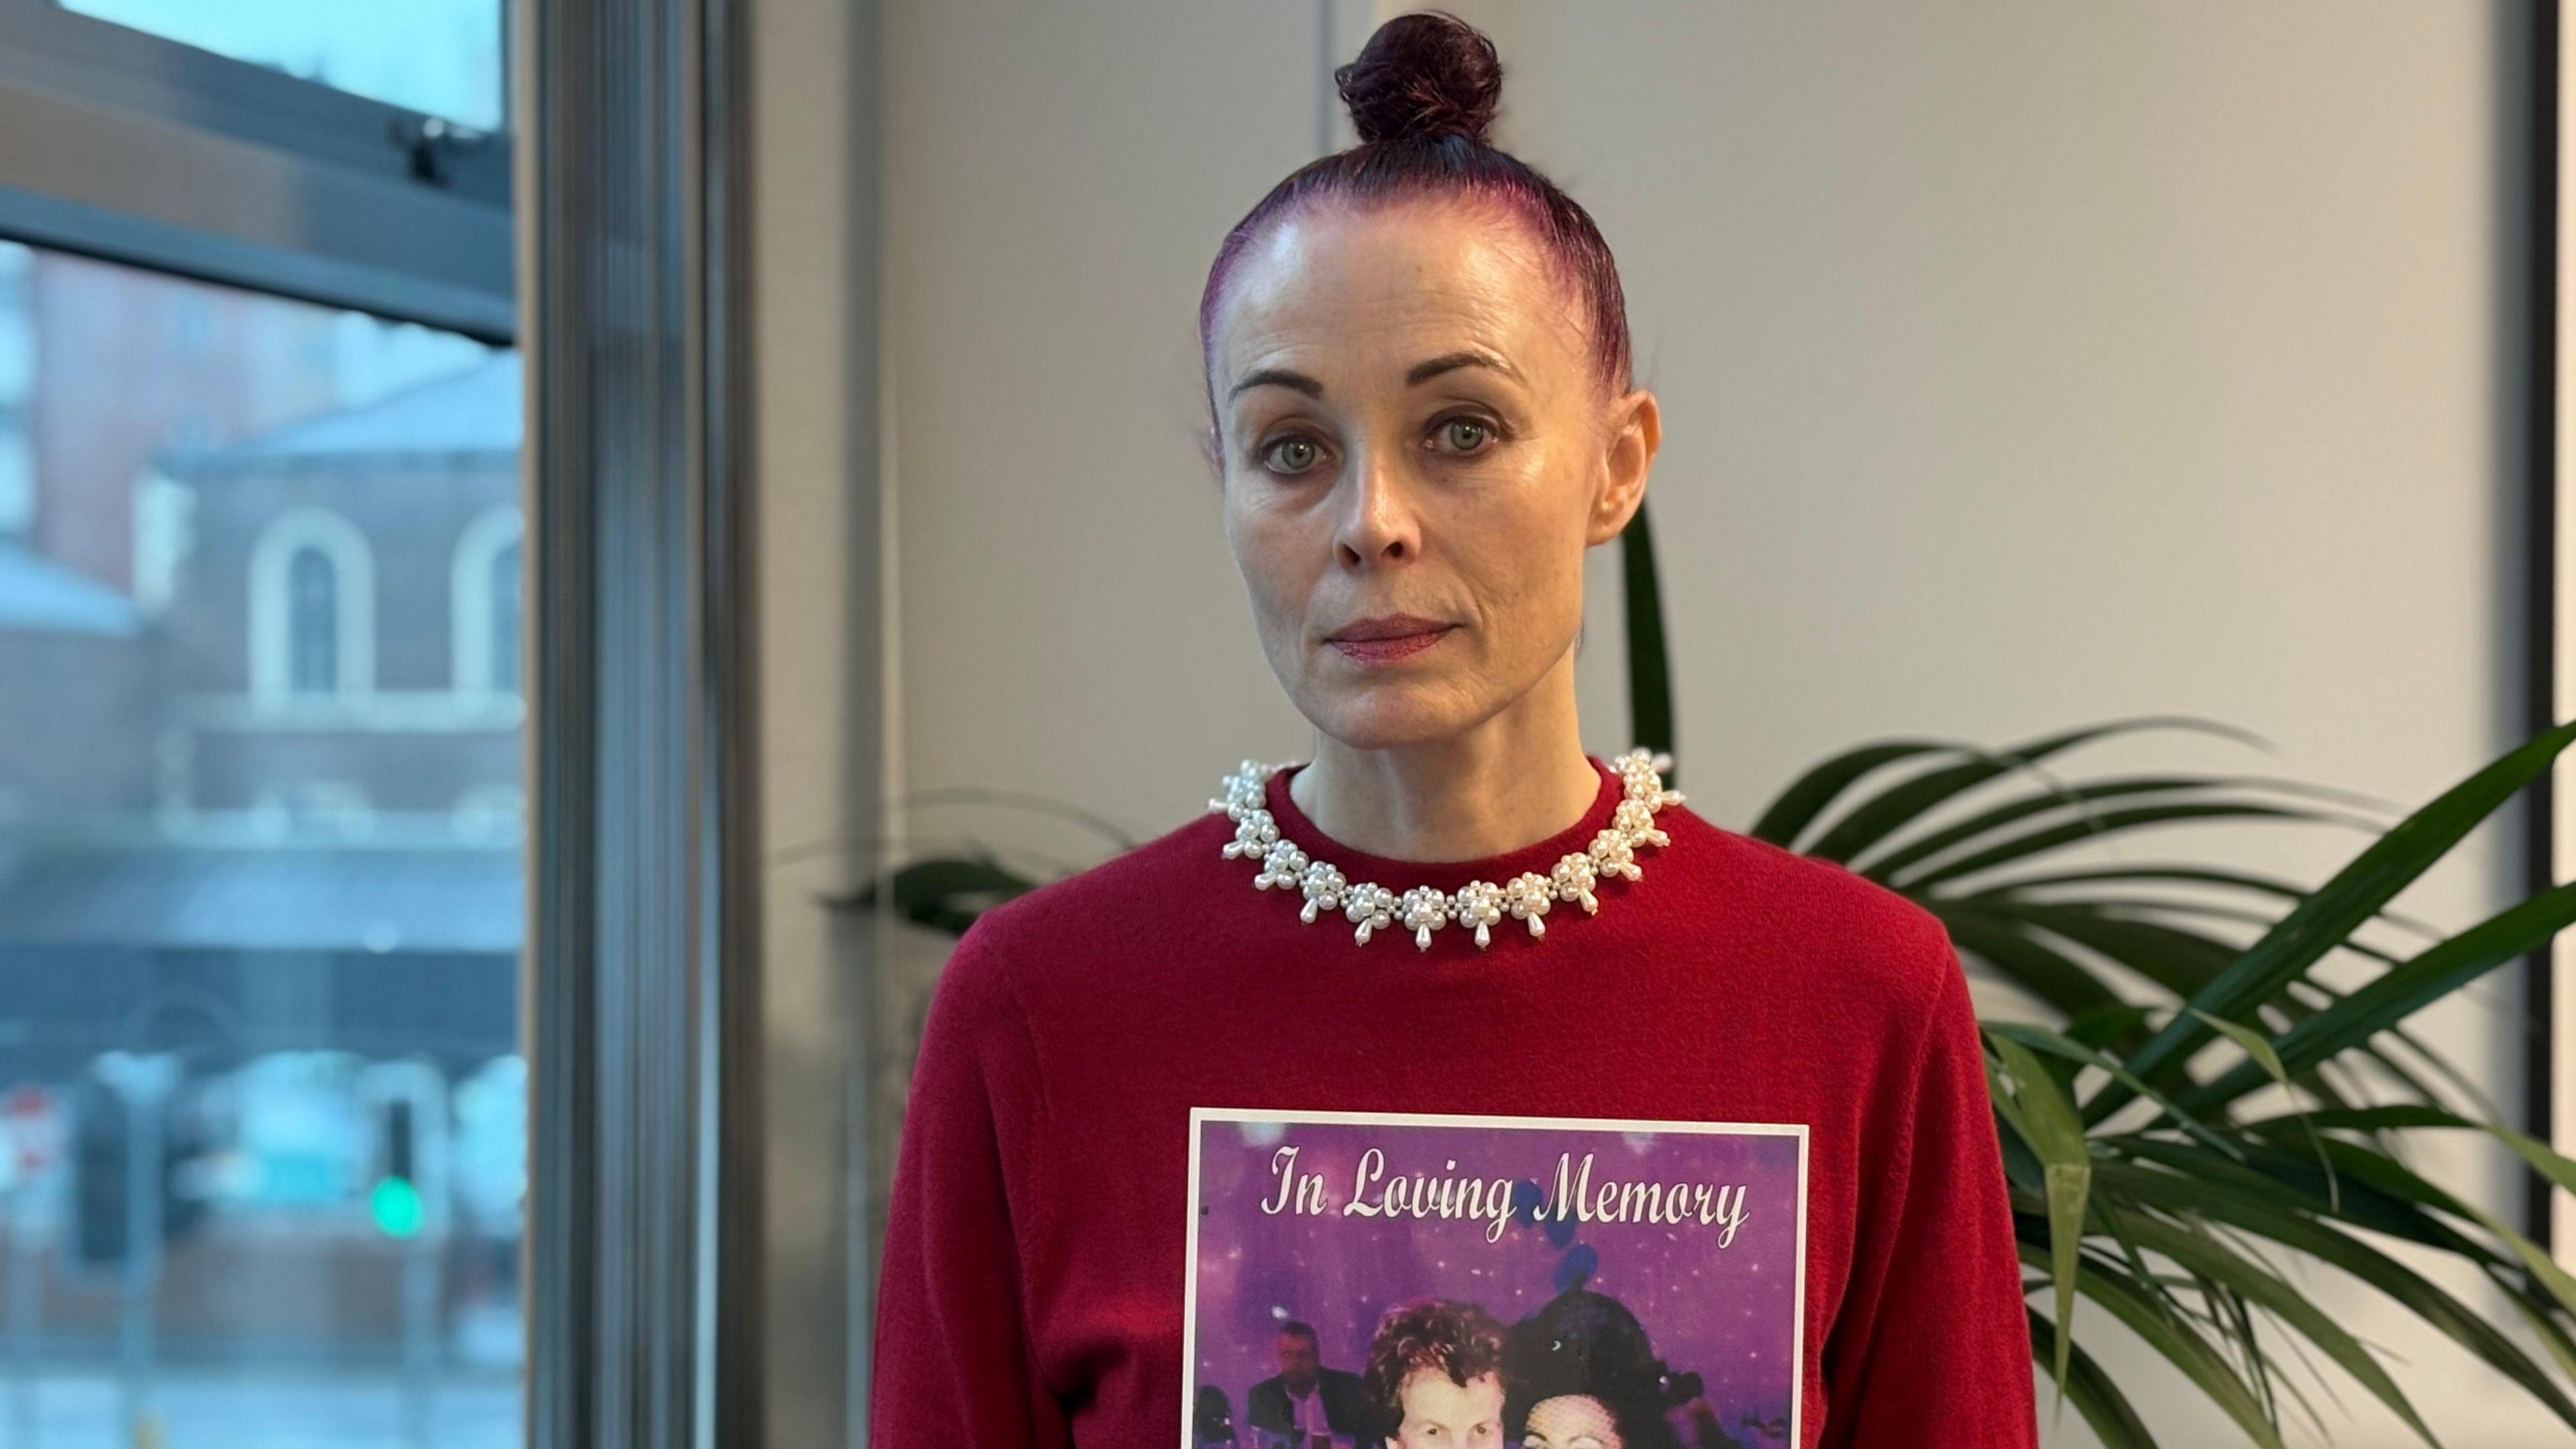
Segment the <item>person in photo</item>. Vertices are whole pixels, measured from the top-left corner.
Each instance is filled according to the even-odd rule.
[[[1508,1330],[1503,1355],[1503,1380],[1507,1390],[1506,1419],[1522,1449],[1685,1449],[1666,1416],[1672,1400],[1668,1367],[1654,1352],[1644,1327],[1626,1306],[1611,1296],[1579,1287],[1566,1290]],[[1695,1439],[1689,1449],[1733,1443],[1721,1436]]]
[[[1504,1393],[1500,1375],[1504,1338],[1503,1324],[1481,1306],[1460,1300],[1424,1299],[1395,1306],[1381,1317],[1362,1376],[1366,1396],[1381,1420],[1381,1436],[1387,1449],[1503,1449]]]
[[[1371,1417],[1359,1374],[1322,1365],[1317,1330],[1301,1320],[1282,1323],[1274,1345],[1280,1372],[1253,1385],[1247,1395],[1246,1416],[1251,1426],[1267,1435],[1283,1436],[1290,1449],[1319,1449],[1323,1446],[1365,1443],[1370,1435]]]

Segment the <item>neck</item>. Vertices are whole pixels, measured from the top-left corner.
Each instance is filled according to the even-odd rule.
[[[1311,763],[1289,777],[1290,796],[1319,830],[1359,851],[1394,859],[1436,864],[1500,855],[1547,838],[1577,823],[1596,798],[1601,778],[1585,755],[1576,725],[1570,654],[1528,697],[1458,736],[1410,745],[1358,749],[1319,733]]]

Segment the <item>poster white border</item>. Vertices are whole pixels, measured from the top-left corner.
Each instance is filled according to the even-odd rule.
[[[1789,1445],[1802,1444],[1807,1328],[1805,1291],[1809,1194],[1810,1128],[1808,1124],[1362,1111],[1237,1108],[1194,1106],[1189,1111],[1180,1424],[1180,1449],[1196,1449],[1194,1431],[1197,1391],[1197,1286],[1203,1134],[1208,1124],[1232,1122],[1332,1125],[1383,1125],[1753,1136],[1788,1136],[1797,1139],[1796,1232]]]

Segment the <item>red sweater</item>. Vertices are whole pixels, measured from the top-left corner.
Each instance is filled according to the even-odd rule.
[[[1453,922],[1422,948],[1398,925],[1360,946],[1339,912],[1302,923],[1295,889],[1255,890],[1256,862],[1222,855],[1234,824],[1213,812],[1101,865],[987,911],[962,938],[933,995],[900,1141],[876,1319],[870,1420],[878,1449],[1190,1444],[1189,1406],[1229,1413],[1249,1445],[1272,1318],[1315,1322],[1325,1367],[1358,1371],[1380,1308],[1485,1283],[1505,1326],[1571,1278],[1629,1303],[1672,1373],[1702,1372],[1727,1432],[1749,1449],[1785,1444],[1793,1372],[1800,1446],[2016,1449],[2037,1443],[2029,1331],[1979,1037],[1958,960],[1939,920],[1893,891],[1666,806],[1655,819],[1671,842],[1636,852],[1642,879],[1604,878],[1596,915],[1559,902],[1539,939],[1507,915],[1483,951]],[[1790,1137],[1746,1138],[1775,1168],[1745,1158],[1744,1238],[1721,1249],[1707,1211],[1647,1240],[1610,1213],[1621,1152],[1596,1155],[1605,1186],[1569,1179],[1601,1221],[1547,1220],[1526,1201],[1499,1242],[1494,1224],[1438,1218],[1467,1195],[1424,1197],[1410,1219],[1341,1201],[1384,1192],[1330,1135],[1384,1132],[1383,1175],[1470,1176],[1494,1161],[1556,1193],[1555,1167],[1595,1160],[1580,1133],[1423,1136],[1395,1128],[1288,1127],[1319,1173],[1305,1224],[1264,1216],[1252,1183],[1208,1176],[1281,1138],[1232,1121],[1209,1125],[1206,1201],[1193,1197],[1195,1107],[1304,1122],[1310,1114],[1391,1113],[1654,1123],[1767,1124],[1804,1142],[1802,1219]],[[1610,823],[1620,779],[1596,756],[1603,787],[1583,820],[1556,837],[1486,860],[1426,865],[1369,856],[1331,842],[1296,808],[1281,770],[1266,790],[1281,835],[1360,880],[1443,888],[1548,869]],[[1776,1373],[1777,1414],[1725,1415],[1759,1399],[1762,1372]],[[1761,1242],[1802,1243],[1764,1280]],[[1421,1233],[1411,1257],[1382,1234]]]

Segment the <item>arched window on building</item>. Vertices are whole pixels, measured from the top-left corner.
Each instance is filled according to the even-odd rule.
[[[252,696],[274,703],[290,699],[361,694],[372,690],[375,655],[372,552],[364,536],[344,518],[326,509],[307,505],[282,512],[263,528],[252,551],[249,572],[249,683]]]
[[[338,638],[339,634],[337,569],[327,553],[310,545],[296,548],[287,569],[289,692],[296,695],[329,694],[337,691],[339,680]]]
[[[451,589],[452,631],[452,688],[459,694],[487,697],[515,696],[521,691],[522,633],[524,625],[522,571],[524,523],[518,507],[498,504],[475,516],[460,533],[454,552]]]
[[[490,589],[493,600],[490,687],[497,692],[516,692],[520,689],[522,608],[521,544],[515,541],[495,555],[490,572]]]

